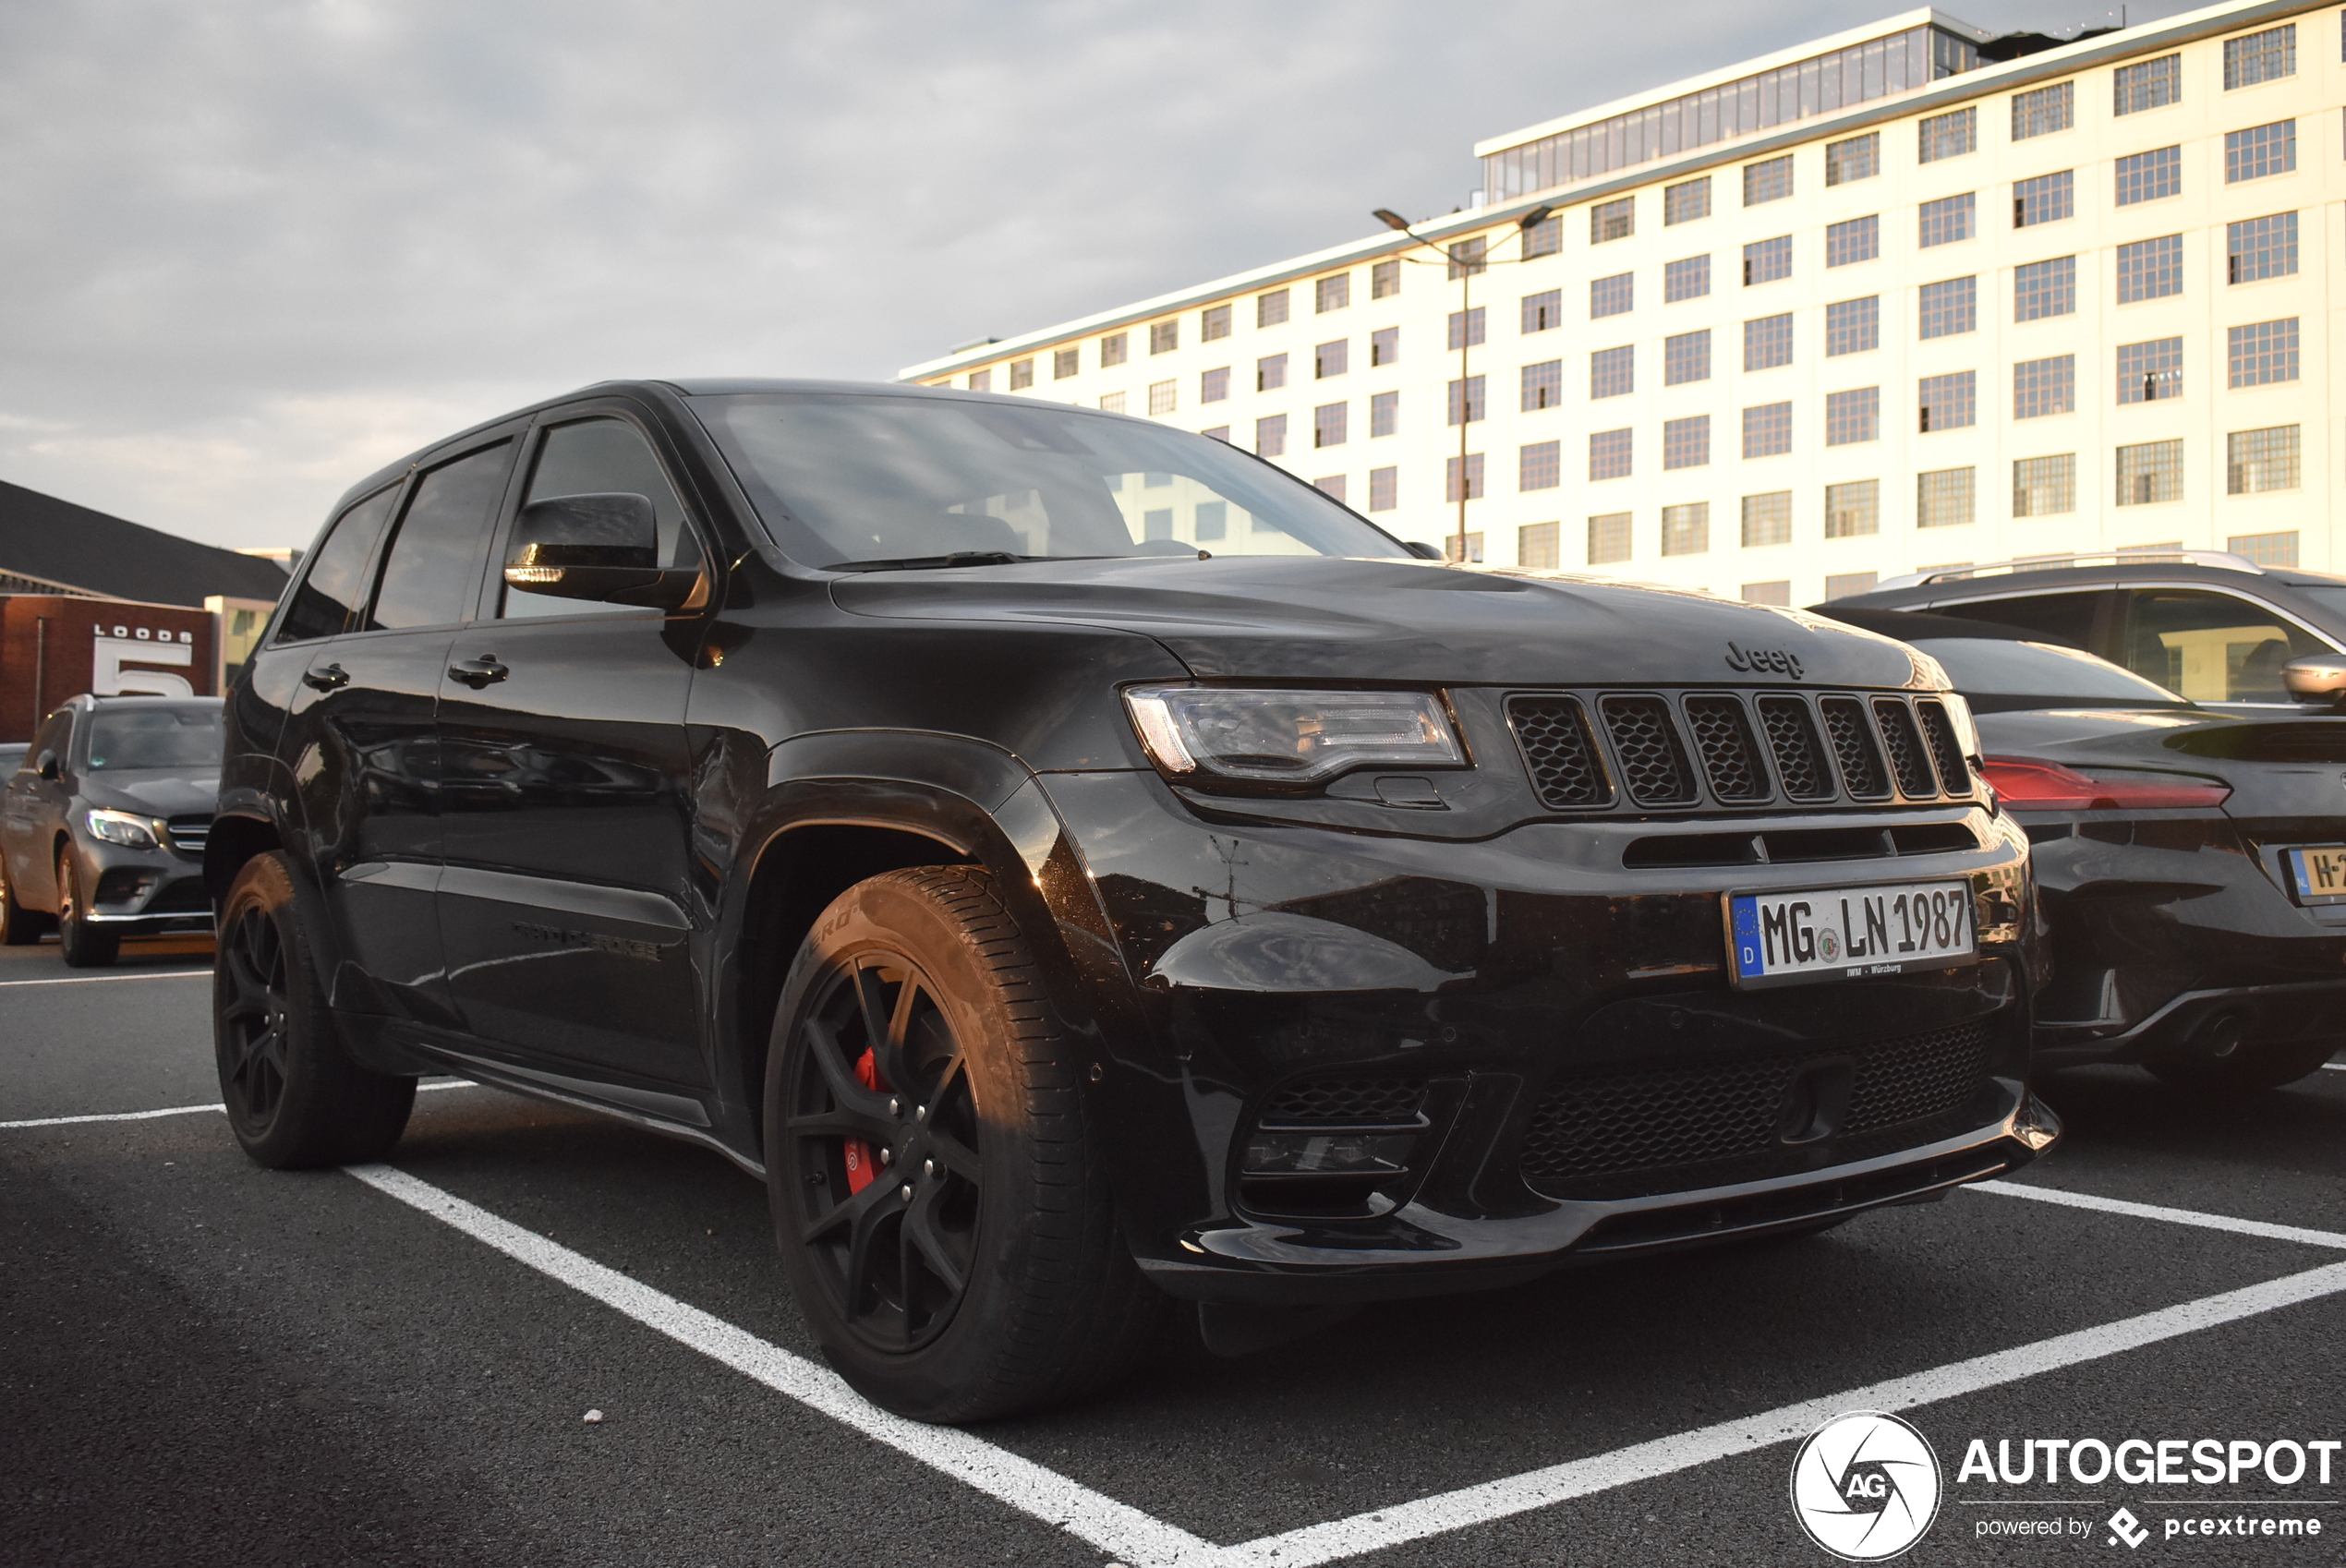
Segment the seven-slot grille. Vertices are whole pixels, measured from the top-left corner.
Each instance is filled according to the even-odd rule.
[[[1506,699],[1506,715],[1542,803],[1558,811],[1603,809],[1616,804],[1616,790],[1639,809],[1757,805],[1780,800],[1798,804],[1930,802],[1973,797],[1973,784],[1951,718],[1936,699],[1887,695],[1697,693],[1675,696],[1660,693],[1518,694]]]

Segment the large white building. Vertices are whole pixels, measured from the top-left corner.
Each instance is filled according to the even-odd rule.
[[[908,368],[903,378],[1107,407],[1225,437],[1326,488],[1408,539],[1456,541],[1463,413],[1468,549],[1489,562],[1593,570],[1770,602],[1804,604],[1909,570],[2141,547],[2233,549],[2260,561],[2346,570],[2330,522],[2346,473],[2346,416],[2328,378],[2346,250],[2346,19],[2336,4],[2242,0],[2000,61],[2015,43],[1923,9],[1482,142],[1483,204],[1415,227],[1359,241]]]

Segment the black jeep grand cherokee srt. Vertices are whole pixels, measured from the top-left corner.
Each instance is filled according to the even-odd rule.
[[[2027,1000],[2036,978],[2026,844],[1977,782],[1968,715],[1932,662],[1893,641],[1805,616],[1673,592],[1431,563],[1316,490],[1225,444],[1145,422],[1010,397],[797,381],[606,384],[480,426],[366,479],[336,511],[230,698],[230,751],[206,871],[221,905],[218,1061],[236,1136],[272,1166],[374,1159],[397,1140],[419,1074],[443,1072],[587,1107],[712,1147],[767,1180],[780,1247],[804,1310],[839,1369],[887,1406],[956,1421],[1070,1396],[1143,1353],[1176,1300],[1199,1303],[1208,1341],[1242,1339],[1279,1309],[1498,1285],[1574,1261],[1823,1225],[2023,1164],[2056,1135],[2027,1091]]]

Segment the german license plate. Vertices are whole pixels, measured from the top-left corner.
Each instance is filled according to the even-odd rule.
[[[2292,849],[2285,851],[2299,901],[2306,905],[2346,901],[2346,845]]]
[[[1949,967],[1977,961],[1972,895],[1967,882],[1953,881],[1730,895],[1727,901],[1732,979],[1739,989]]]

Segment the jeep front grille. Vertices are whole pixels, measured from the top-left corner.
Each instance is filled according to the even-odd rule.
[[[1640,806],[1691,805],[1697,798],[1694,781],[1666,700],[1659,695],[1608,696],[1601,704],[1623,779],[1630,795]]]
[[[1914,706],[1932,756],[1937,765],[1941,785],[1950,795],[1967,795],[1972,792],[1969,767],[1944,706],[1936,700],[1918,700]]]
[[[1900,791],[1909,798],[1929,798],[1938,795],[1936,777],[1910,707],[1898,698],[1876,698],[1873,708]]]
[[[1521,696],[1508,704],[1508,717],[1542,802],[1554,809],[1569,809],[1600,806],[1608,803],[1612,796],[1581,705],[1570,696]]]

